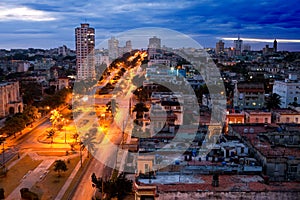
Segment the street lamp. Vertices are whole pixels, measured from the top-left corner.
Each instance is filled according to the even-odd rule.
[[[69,122],[68,121],[67,119],[66,121],[64,117],[62,120],[64,122],[65,130],[65,145],[67,143],[66,140],[66,132],[67,126],[65,125]]]

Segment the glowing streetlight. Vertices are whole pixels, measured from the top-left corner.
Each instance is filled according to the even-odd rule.
[[[67,143],[66,140],[67,124],[67,123],[70,121],[66,119],[66,121],[64,117],[62,120],[62,121],[64,122],[65,130],[65,145]]]

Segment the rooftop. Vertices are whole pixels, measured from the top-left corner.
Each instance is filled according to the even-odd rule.
[[[263,177],[256,175],[219,175],[219,187],[212,187],[212,175],[198,175],[182,176],[178,175],[174,176],[166,175],[161,176],[151,180],[150,184],[148,179],[139,180],[141,185],[156,185],[159,192],[188,192],[211,191],[229,191],[290,191],[300,191],[300,184],[296,184],[295,182],[288,182],[274,183],[272,182],[268,185],[263,182]],[[193,178],[189,180],[188,178]],[[192,181],[195,180],[195,182]]]
[[[298,148],[294,148],[276,145],[272,145],[269,140],[267,135],[272,133],[272,134],[276,133],[279,135],[284,135],[282,130],[278,128],[280,127],[273,127],[262,125],[252,125],[254,126],[246,125],[232,125],[232,129],[237,133],[239,134],[254,147],[265,156],[268,157],[280,157],[284,158],[285,157],[289,158],[293,157],[300,158],[300,150],[298,146]],[[300,130],[298,125],[298,130],[296,128],[295,132]],[[245,128],[249,130],[249,132],[245,132]],[[290,131],[286,131],[286,133],[290,133]],[[276,132],[279,131],[281,132]]]

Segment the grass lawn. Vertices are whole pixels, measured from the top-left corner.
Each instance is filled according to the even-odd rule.
[[[23,158],[17,163],[8,171],[6,176],[0,178],[0,188],[4,188],[5,192],[5,196],[7,196],[19,185],[21,180],[26,173],[30,170],[33,170],[43,161],[39,160],[33,160],[30,158],[31,157],[27,155]]]
[[[35,184],[31,189],[31,191],[35,193],[39,196],[40,200],[50,200],[55,199],[58,193],[63,186],[65,182],[68,178],[72,172],[73,170],[80,160],[79,156],[69,159],[70,163],[66,162],[66,163],[68,170],[65,172],[61,172],[61,177],[58,177],[58,173],[53,171],[54,167],[54,162],[52,165],[49,169],[50,170],[49,172],[43,180]]]
[[[62,199],[63,200],[67,200],[70,194],[75,186],[75,185],[81,176],[85,171],[84,171],[86,166],[91,159],[85,159],[83,163],[83,165],[78,171],[76,175],[72,181],[69,187],[65,193]]]

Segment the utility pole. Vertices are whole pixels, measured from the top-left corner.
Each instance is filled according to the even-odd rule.
[[[3,150],[2,154],[3,164],[2,163],[3,168],[3,172],[6,172],[5,163],[5,152],[4,143],[4,139],[2,142],[3,147],[2,150]]]

